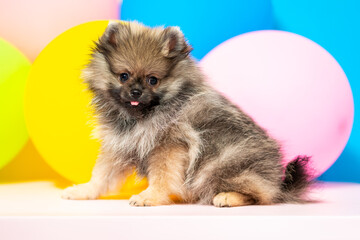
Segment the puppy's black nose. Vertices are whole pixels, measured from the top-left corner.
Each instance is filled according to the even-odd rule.
[[[142,94],[141,90],[137,89],[132,89],[130,93],[133,98],[138,99]]]

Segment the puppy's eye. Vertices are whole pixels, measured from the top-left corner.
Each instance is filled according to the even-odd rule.
[[[129,74],[127,73],[121,73],[119,76],[121,82],[126,82],[129,78]]]
[[[148,83],[153,86],[157,84],[158,83],[158,79],[156,77],[152,76],[148,78]]]

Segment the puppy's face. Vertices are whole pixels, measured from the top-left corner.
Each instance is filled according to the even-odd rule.
[[[135,22],[129,23],[114,23],[110,24],[104,34],[100,39],[93,55],[93,60],[85,71],[90,72],[90,75],[86,78],[91,90],[105,92],[106,97],[115,105],[126,110],[131,115],[138,118],[143,116],[157,106],[163,103],[165,99],[170,99],[174,93],[174,81],[176,81],[171,71],[178,62],[187,57],[191,49],[186,43],[183,35],[179,29],[172,27],[164,29],[162,28],[148,28]]]

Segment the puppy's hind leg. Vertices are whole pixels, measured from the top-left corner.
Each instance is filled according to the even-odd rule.
[[[124,182],[126,178],[131,172],[131,168],[122,166],[115,166],[113,159],[101,154],[98,159],[94,167],[92,172],[92,176],[89,182],[87,183],[72,186],[65,189],[62,194],[62,199],[81,200],[87,200],[96,199],[105,194],[119,183]]]
[[[272,183],[269,181],[254,173],[250,173],[244,172],[239,176],[228,180],[225,184],[230,189],[236,190],[232,192],[222,192],[218,194],[213,198],[213,202],[214,206],[219,207],[232,207],[250,205],[269,205],[273,203],[273,199],[278,195],[279,191],[277,184]]]
[[[251,203],[251,199],[248,197],[240,193],[236,192],[222,192],[218,194],[213,198],[213,205],[217,207],[232,207],[250,205]]]

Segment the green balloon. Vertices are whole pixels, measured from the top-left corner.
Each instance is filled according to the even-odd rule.
[[[28,139],[28,135],[25,124],[24,113],[24,100],[25,84],[31,65],[29,61],[21,52],[4,40],[0,38],[0,147],[0,169],[13,159],[27,141]]]

